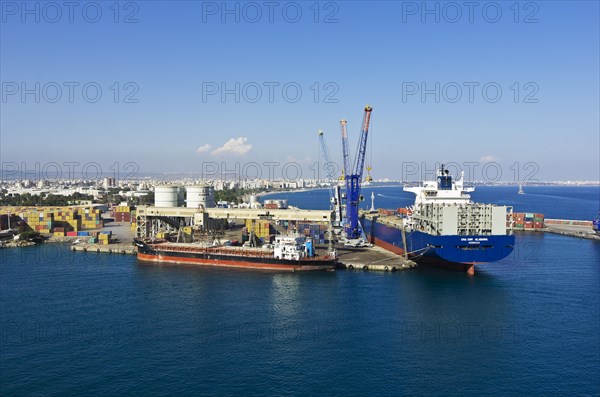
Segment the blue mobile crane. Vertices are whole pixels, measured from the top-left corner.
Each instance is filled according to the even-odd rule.
[[[367,147],[367,141],[372,108],[367,105],[364,110],[364,114],[362,122],[357,153],[353,169],[350,169],[350,160],[348,150],[348,139],[346,129],[346,120],[341,120],[343,158],[343,173],[346,185],[346,218],[344,222],[344,230],[345,236],[349,241],[363,237],[364,233],[358,219],[359,204],[361,200],[361,185]]]

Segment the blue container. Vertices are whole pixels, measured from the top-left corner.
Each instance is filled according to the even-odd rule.
[[[89,236],[89,232],[85,231],[79,231],[78,233],[77,231],[77,236]]]

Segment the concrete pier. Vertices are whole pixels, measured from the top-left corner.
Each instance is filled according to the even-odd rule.
[[[600,236],[596,235],[592,227],[592,221],[564,220],[547,219],[544,224],[544,232],[559,234],[569,236],[590,239],[600,241]]]
[[[72,245],[70,250],[92,253],[103,253],[120,254],[124,254],[137,255],[137,249],[131,243],[127,244],[112,244],[106,245],[86,243],[82,243],[80,244]]]

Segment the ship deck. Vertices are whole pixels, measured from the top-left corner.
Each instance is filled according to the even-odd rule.
[[[359,214],[362,216],[364,215],[365,218],[372,221],[376,219],[378,223],[381,223],[394,228],[401,229],[402,227],[402,218],[396,216],[384,215],[377,213],[373,213],[366,212]]]
[[[272,258],[274,257],[274,251],[271,249],[253,248],[236,246],[227,246],[209,247],[191,243],[161,243],[157,244],[148,244],[151,248],[156,249],[161,251],[174,252],[207,253],[238,256],[243,257]],[[320,256],[303,258],[303,261],[319,261],[332,259],[325,254]]]

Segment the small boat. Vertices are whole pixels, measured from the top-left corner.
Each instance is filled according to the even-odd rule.
[[[519,184],[519,187],[518,194],[521,195],[525,194],[524,190],[523,192],[523,188],[522,184]]]

